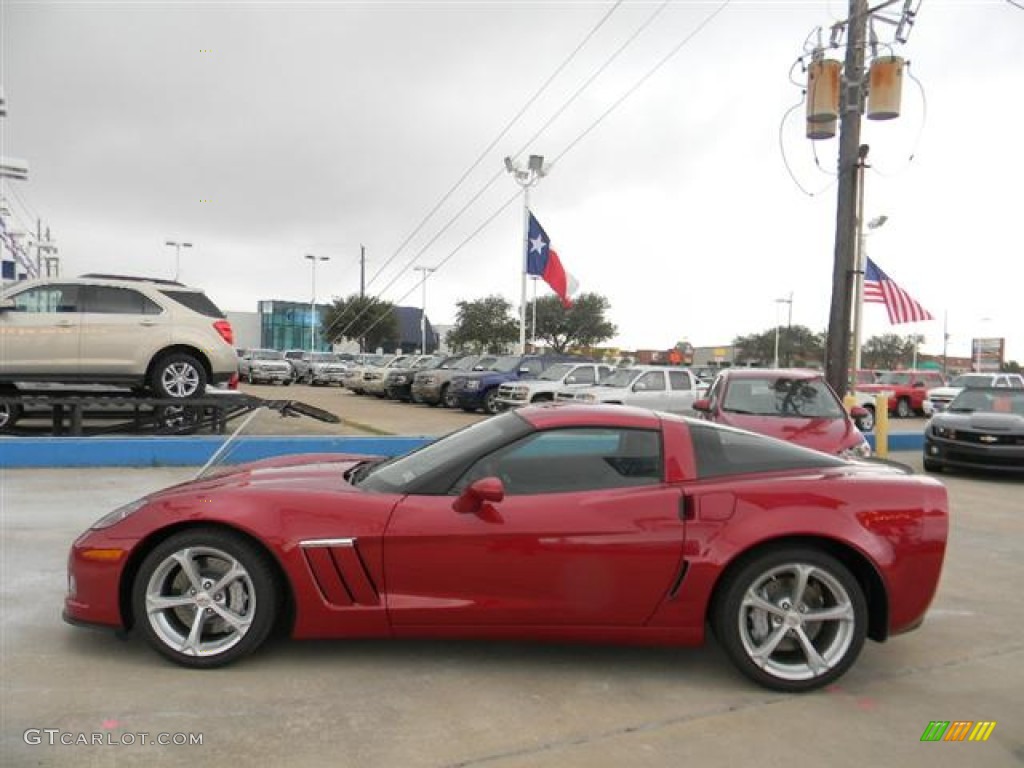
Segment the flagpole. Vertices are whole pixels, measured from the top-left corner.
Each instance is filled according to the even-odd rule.
[[[534,185],[546,174],[547,170],[544,166],[544,157],[539,155],[530,155],[526,169],[518,167],[510,157],[505,157],[504,162],[506,170],[523,189],[523,247],[521,271],[521,289],[519,313],[519,354],[525,354],[526,348],[526,313],[527,279],[529,244],[529,224],[530,220],[529,191],[530,187]]]
[[[530,184],[523,184],[524,211],[523,216],[523,244],[521,278],[521,288],[519,342],[519,354],[526,355],[526,312],[527,290],[527,279],[529,244],[529,220],[530,216],[529,199]]]

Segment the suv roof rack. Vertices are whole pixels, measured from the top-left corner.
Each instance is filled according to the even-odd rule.
[[[80,275],[81,278],[100,279],[139,282],[146,282],[156,284],[185,287],[183,283],[173,280],[164,279],[140,276],[134,276],[110,274],[98,273],[88,273]]]

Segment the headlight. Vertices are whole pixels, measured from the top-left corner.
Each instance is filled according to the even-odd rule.
[[[932,426],[931,428],[934,435],[938,437],[949,439],[956,439],[956,431],[950,428],[941,426]]]
[[[584,402],[595,402],[597,399],[595,395],[591,393],[580,393],[575,396],[575,399]]]
[[[473,380],[466,382],[465,387],[468,390],[478,390],[480,386],[480,381]]]
[[[392,378],[392,383],[396,385],[403,385],[408,383],[408,378],[404,375],[399,375]]]
[[[868,443],[862,440],[859,444],[840,452],[840,457],[847,459],[854,459],[869,458],[871,455],[871,449]]]
[[[91,527],[93,529],[102,529],[110,527],[118,523],[144,506],[148,503],[148,498],[142,498],[120,507],[105,515],[94,523]]]

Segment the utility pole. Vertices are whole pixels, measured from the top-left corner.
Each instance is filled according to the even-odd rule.
[[[365,246],[360,244],[360,298],[365,297]]]
[[[851,316],[857,230],[858,170],[861,163],[861,117],[863,94],[866,31],[869,12],[867,0],[850,0],[845,59],[841,92],[840,144],[838,160],[838,187],[832,294],[826,349],[826,379],[840,397],[844,397],[848,390],[851,334]]]

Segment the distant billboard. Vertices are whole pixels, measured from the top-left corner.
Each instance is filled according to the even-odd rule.
[[[1005,338],[974,338],[972,342],[972,357],[974,369],[979,372],[999,372],[1004,362]]]

